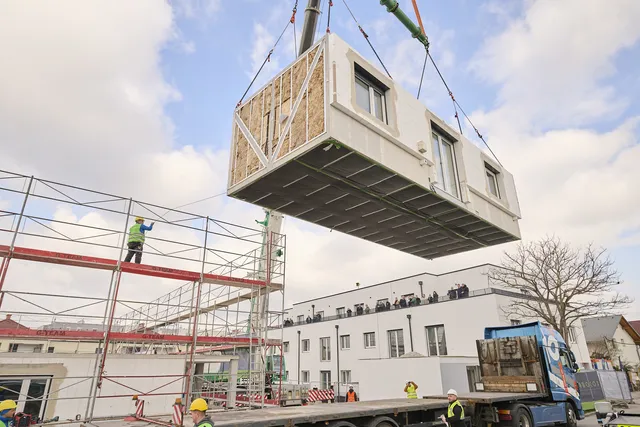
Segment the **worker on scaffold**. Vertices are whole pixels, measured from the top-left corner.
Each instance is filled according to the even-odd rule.
[[[11,400],[5,400],[0,403],[0,427],[7,427],[13,423],[14,418],[16,411],[17,405],[15,401]]]
[[[142,257],[143,247],[145,239],[145,231],[152,231],[155,222],[152,222],[148,227],[144,223],[144,218],[140,217],[136,217],[135,224],[129,229],[128,252],[124,262],[130,262],[135,253],[135,263],[140,265]]]
[[[214,423],[209,416],[205,415],[208,408],[207,402],[201,398],[197,398],[191,403],[190,408],[190,413],[195,427],[213,427]]]

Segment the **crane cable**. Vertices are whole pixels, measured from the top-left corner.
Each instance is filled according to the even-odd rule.
[[[423,81],[427,59],[430,59],[440,78],[448,92],[449,95],[452,101],[455,112],[455,117],[457,121],[461,136],[463,133],[458,113],[458,107],[476,133],[478,137],[484,144],[502,168],[503,166],[480,132],[473,123],[462,107],[455,98],[452,92],[430,53],[428,49],[426,49],[425,61],[423,65],[422,73],[417,97],[419,98]],[[419,10],[416,0],[412,0],[413,7],[421,30],[424,35],[426,35]]]
[[[361,26],[345,0],[342,0],[350,14],[353,19],[357,25],[360,31],[371,48],[373,52],[384,69],[390,79],[392,78],[388,70],[380,57],[369,39],[368,35]]]
[[[268,53],[265,59],[253,78],[249,85],[245,91],[237,105],[237,107],[240,106],[245,97],[251,88],[267,62],[270,62],[271,56],[284,35],[290,24],[294,24],[294,30],[295,28],[295,17],[297,10],[298,0],[296,0],[294,6],[292,10],[292,15],[290,19],[287,23],[280,35],[271,49]]]

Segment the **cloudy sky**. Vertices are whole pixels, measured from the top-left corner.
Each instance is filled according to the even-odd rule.
[[[200,0],[74,1],[34,3],[0,0],[0,47],[4,59],[0,68],[0,168],[174,207],[224,192],[227,178],[232,113],[237,102],[289,19],[293,0]],[[609,248],[624,281],[621,290],[640,300],[640,190],[640,120],[640,42],[640,2],[633,0],[537,0],[419,1],[433,54],[458,99],[516,181],[523,215],[521,226],[525,241],[553,233],[578,246],[592,241]],[[440,272],[486,262],[498,262],[507,245],[429,262],[287,217],[284,230],[288,237],[287,303],[353,288],[355,283],[368,284],[425,271]],[[417,91],[424,50],[377,1],[349,0],[349,4],[396,81],[410,91]],[[221,196],[188,207],[192,211],[248,226],[263,216],[259,208]],[[331,29],[374,63],[375,59],[341,0],[334,0]],[[450,99],[432,67],[427,67],[422,102],[447,121],[454,121]],[[290,27],[257,82],[261,84],[295,57],[293,33]],[[62,289],[78,285],[78,273],[47,268],[43,281]],[[70,221],[90,221],[80,213],[56,211]],[[328,1],[324,0],[319,34],[325,33]],[[306,0],[300,0],[297,27],[299,37]],[[626,312],[632,319],[640,318],[638,302]],[[172,285],[165,283],[157,292],[168,292]]]

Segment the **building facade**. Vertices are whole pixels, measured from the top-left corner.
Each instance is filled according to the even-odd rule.
[[[332,385],[344,394],[346,384],[358,383],[361,399],[367,399],[402,397],[405,382],[412,380],[420,385],[421,394],[440,394],[452,387],[460,392],[469,391],[480,376],[476,351],[476,340],[484,338],[484,327],[516,324],[538,319],[511,319],[504,316],[502,309],[515,299],[529,297],[492,286],[487,275],[491,265],[483,265],[439,275],[425,273],[295,304],[288,310],[289,326],[284,328],[284,352],[289,381],[307,383],[324,389]],[[567,340],[582,367],[590,367],[590,359],[581,327],[573,329]],[[409,301],[416,296],[420,298],[420,305],[394,308],[395,300],[404,297]],[[457,285],[466,285],[468,292],[459,291]],[[385,310],[375,311],[378,304],[384,304]],[[434,290],[438,295],[437,302],[432,299]],[[387,310],[387,300],[392,307]]]

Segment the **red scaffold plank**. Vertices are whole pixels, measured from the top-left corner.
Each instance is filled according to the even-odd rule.
[[[81,255],[19,247],[14,247],[12,257],[18,259],[98,269],[107,270],[114,270],[117,266],[117,260]],[[134,274],[187,281],[199,281],[201,277],[200,273],[191,271],[144,264],[126,263],[122,262],[120,267],[123,272]],[[217,284],[243,288],[266,287],[266,281],[211,274],[206,273],[203,278],[205,283]],[[0,245],[0,256],[5,257],[9,256],[9,246]],[[273,284],[269,286],[275,290],[282,287],[278,284]]]
[[[7,338],[39,339],[46,340],[77,340],[98,341],[104,339],[104,333],[97,331],[44,330],[36,329],[22,329],[0,328],[0,337]],[[188,343],[192,342],[192,336],[149,333],[133,333],[111,332],[110,336],[112,341],[125,342],[155,342],[178,343]],[[260,340],[256,338],[232,337],[198,336],[197,340],[198,344],[243,344],[247,345],[252,344],[259,344]],[[278,340],[267,340],[268,344]]]

